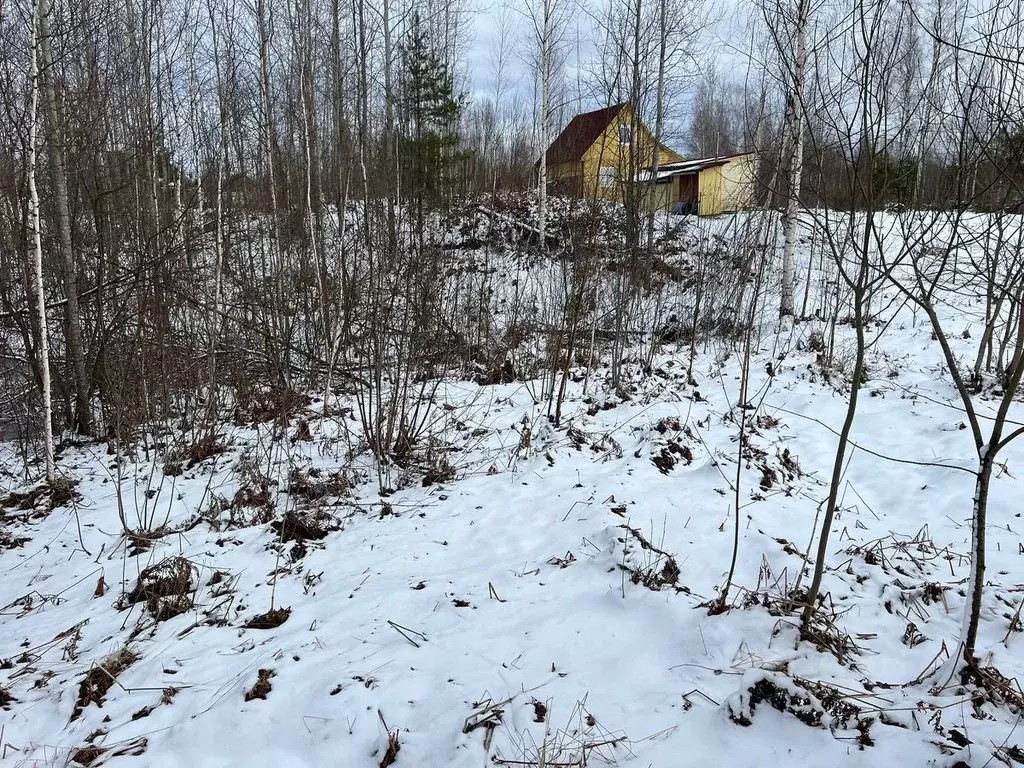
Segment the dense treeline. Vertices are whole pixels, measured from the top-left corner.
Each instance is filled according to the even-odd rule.
[[[279,388],[317,385],[375,335],[365,326],[384,321],[378,301],[416,303],[421,317],[449,287],[441,284],[435,251],[445,212],[471,196],[534,186],[540,139],[535,124],[559,125],[570,109],[566,4],[534,56],[529,31],[541,10],[527,5],[498,14],[489,93],[470,94],[466,58],[470,43],[468,10],[456,2],[257,2],[164,0],[147,2],[36,0],[13,5],[1,21],[4,108],[2,269],[4,400],[9,430],[34,424],[35,394],[51,378],[56,426],[86,435],[161,418],[180,406],[183,395],[211,401],[211,386],[257,382]],[[675,35],[671,49],[649,38],[654,11],[612,6],[605,8],[604,51],[632,32],[636,46],[615,53],[615,71],[596,70],[589,82],[590,98],[650,100],[655,64],[688,54],[692,33]],[[43,316],[34,290],[31,179],[38,182]],[[547,82],[543,121],[528,104],[524,67]],[[42,369],[40,323],[47,318],[52,377]]]
[[[309,385],[329,372],[351,348],[356,315],[364,322],[378,289],[393,300],[395,283],[370,284],[404,263],[410,268],[398,281],[424,280],[437,216],[475,195],[535,187],[539,152],[576,108],[630,100],[659,139],[704,156],[754,149],[760,157],[759,199],[779,208],[796,199],[804,206],[865,207],[896,204],[1004,209],[1021,206],[1021,119],[1009,37],[1019,20],[1001,5],[976,18],[965,8],[929,8],[882,2],[814,8],[766,3],[750,20],[744,79],[722,76],[708,22],[716,9],[672,0],[651,3],[616,0],[588,9],[582,26],[568,0],[540,0],[495,12],[489,91],[470,91],[470,12],[458,2],[161,0],[143,2],[36,0],[12,5],[0,21],[2,40],[2,309],[5,410],[25,423],[40,383],[40,317],[33,289],[29,153],[35,147],[42,259],[57,424],[87,435],[109,426],[111,408],[127,423],[150,418],[184,392],[197,393],[229,376],[285,387],[299,369]],[[879,128],[874,144],[856,123],[856,94],[841,69],[861,59],[850,13],[874,20],[869,56],[884,60],[885,93],[871,117]],[[627,215],[623,242],[633,250],[652,247],[638,216]],[[626,191],[626,213],[643,205]]]

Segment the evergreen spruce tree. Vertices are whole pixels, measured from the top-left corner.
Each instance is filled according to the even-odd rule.
[[[461,95],[455,93],[453,75],[446,63],[438,56],[428,31],[416,12],[403,47],[403,71],[402,108],[405,136],[402,142],[403,183],[409,198],[414,202],[421,233],[425,207],[439,204],[446,200],[453,186],[455,164],[459,142],[458,125],[463,103]]]

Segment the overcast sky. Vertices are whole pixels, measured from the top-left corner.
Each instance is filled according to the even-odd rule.
[[[502,50],[502,40],[505,46],[504,99],[507,106],[513,104],[530,114],[534,101],[532,69],[530,63],[534,44],[525,11],[525,0],[510,0],[487,5],[487,0],[476,0],[481,4],[471,15],[465,74],[467,90],[473,98],[493,97],[495,91],[497,62]],[[599,11],[599,4],[610,0],[562,0],[574,5],[569,17],[567,56],[565,75],[569,93],[563,123],[575,113],[603,107],[602,98],[589,95],[586,83],[589,66],[595,55],[594,41],[597,36],[593,15]],[[712,21],[702,38],[706,52],[697,60],[701,67],[716,66],[721,75],[741,81],[746,68],[746,57],[740,52],[746,48],[742,6],[734,0],[706,0],[707,10],[703,17]],[[672,99],[669,120],[672,124],[667,132],[678,144],[689,121],[688,95],[681,91]]]

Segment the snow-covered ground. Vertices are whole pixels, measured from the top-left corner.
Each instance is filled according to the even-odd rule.
[[[341,398],[326,419],[317,400],[295,414],[283,436],[272,425],[219,428],[223,452],[176,459],[169,475],[160,446],[118,461],[104,443],[69,449],[60,456],[61,473],[76,480],[76,502],[48,509],[47,497],[6,509],[0,525],[0,686],[11,698],[0,712],[0,763],[13,765],[280,766],[790,766],[994,765],[1023,758],[1024,732],[1013,704],[972,701],[968,691],[920,679],[959,637],[976,453],[928,323],[903,306],[872,350],[824,583],[826,611],[847,647],[840,657],[799,639],[798,616],[781,604],[789,591],[810,579],[804,562],[822,507],[846,400],[841,373],[826,381],[807,340],[822,324],[765,325],[751,367],[751,433],[740,460],[739,550],[728,612],[708,615],[731,563],[737,480],[739,356],[725,343],[698,348],[693,384],[687,383],[688,345],[659,352],[649,375],[630,369],[627,400],[612,393],[598,375],[571,384],[560,428],[548,424],[534,384],[481,385],[446,380],[434,397],[445,419],[444,473],[381,498],[369,465],[350,458],[351,403]],[[992,490],[988,583],[979,648],[1008,679],[1024,674],[1020,610],[1024,591],[1020,472],[1024,442],[1006,448]],[[980,330],[964,305],[941,310],[956,324],[956,351],[972,361]],[[285,515],[310,515],[324,537],[293,540]],[[164,535],[144,543],[123,538],[120,513],[130,528],[161,528]],[[850,349],[852,329],[839,325],[836,349]],[[245,625],[283,607],[270,629]]]

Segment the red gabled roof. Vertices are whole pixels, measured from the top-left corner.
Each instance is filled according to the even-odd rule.
[[[585,153],[594,143],[628,103],[616,105],[586,113],[576,115],[546,150],[546,162],[548,166],[580,161]]]

